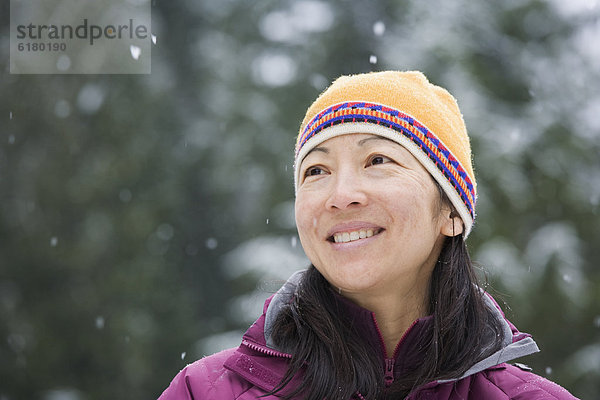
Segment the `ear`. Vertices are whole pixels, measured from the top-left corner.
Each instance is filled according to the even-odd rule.
[[[452,210],[442,210],[442,225],[440,230],[442,234],[449,237],[453,237],[462,234],[464,230],[464,225],[462,220],[456,211]]]

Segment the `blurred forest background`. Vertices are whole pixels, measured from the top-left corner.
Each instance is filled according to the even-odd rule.
[[[468,244],[514,324],[535,337],[543,352],[521,361],[585,399],[600,399],[600,7],[597,0],[420,1],[152,0],[152,31],[156,35],[150,75],[9,75],[9,1],[0,6],[0,400],[29,399],[53,400],[156,399],[181,368],[200,357],[239,342],[241,334],[260,313],[263,301],[295,270],[308,266],[294,229],[292,160],[295,135],[307,106],[333,78],[343,74],[390,69],[420,69],[435,83],[447,87],[458,99],[472,137],[479,190],[478,219]]]

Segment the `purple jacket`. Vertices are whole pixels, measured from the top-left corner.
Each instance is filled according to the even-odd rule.
[[[180,371],[158,400],[203,400],[256,399],[275,388],[285,374],[291,355],[279,351],[271,341],[270,327],[281,308],[287,305],[301,275],[296,273],[274,296],[266,301],[263,314],[245,333],[239,348],[225,350],[192,363]],[[539,351],[531,336],[520,332],[509,322],[493,299],[487,294],[488,305],[502,322],[505,332],[504,348],[485,359],[475,363],[463,376],[457,379],[431,382],[419,388],[408,396],[408,400],[427,399],[436,400],[441,399],[456,400],[460,399],[509,400],[576,399],[571,394],[558,385],[530,372],[529,368],[521,364],[509,365],[508,361]],[[409,329],[398,346],[393,358],[386,358],[380,334],[373,313],[354,304],[340,296],[340,301],[345,308],[356,316],[355,321],[363,331],[366,340],[377,341],[385,368],[386,382],[390,382],[415,365],[414,352],[408,351],[424,328],[431,322],[431,316],[418,319]],[[286,388],[294,388],[299,382],[301,377],[295,377]],[[276,399],[276,396],[268,396],[263,399]],[[363,399],[358,393],[355,399]],[[281,393],[286,394],[285,388]]]

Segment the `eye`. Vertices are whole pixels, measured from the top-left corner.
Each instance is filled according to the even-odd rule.
[[[385,156],[381,155],[374,155],[370,157],[367,164],[370,166],[371,165],[377,165],[386,163],[392,161],[391,159]]]
[[[308,168],[307,168],[304,174],[304,178],[305,177],[320,175],[324,174],[325,172],[321,167],[317,166],[312,166]]]

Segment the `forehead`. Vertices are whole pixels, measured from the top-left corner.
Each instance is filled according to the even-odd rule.
[[[387,144],[396,147],[402,147],[397,142],[379,135],[373,135],[369,133],[352,133],[338,136],[326,140],[318,144],[309,151],[307,155],[314,151],[321,151],[328,152],[331,147],[352,145],[353,146],[362,147],[368,144]]]

